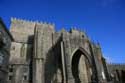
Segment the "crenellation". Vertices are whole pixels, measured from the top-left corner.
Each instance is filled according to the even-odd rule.
[[[71,28],[71,31],[70,31],[72,34],[76,34],[80,32],[78,31],[80,30],[76,29],[76,27]]]
[[[83,31],[77,30],[79,29],[71,28],[70,32],[74,37],[77,36],[75,37],[80,36],[87,39],[89,38],[87,37],[85,32]]]
[[[19,23],[17,22],[26,23],[35,23],[32,21],[23,19],[12,17],[11,18],[11,24],[13,22],[17,23],[15,22]]]
[[[65,33],[66,33],[68,32],[64,29],[66,28],[62,28],[59,33],[61,33],[63,35]]]

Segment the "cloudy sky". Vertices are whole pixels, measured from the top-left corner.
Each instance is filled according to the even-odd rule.
[[[8,28],[9,30],[10,22],[10,18],[13,17],[30,20],[34,20],[33,21],[37,20],[45,22],[55,23],[57,31],[61,29],[63,27],[68,30],[72,27],[76,27],[81,30],[85,30],[92,40],[96,42],[100,42],[102,49],[103,55],[107,58],[108,62],[119,63],[124,63],[125,61],[125,0],[0,0],[0,16],[2,17]]]

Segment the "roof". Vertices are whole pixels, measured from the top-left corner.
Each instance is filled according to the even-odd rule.
[[[6,31],[8,35],[11,39],[12,40],[14,40],[12,36],[4,23],[1,17],[0,18],[0,22],[2,25],[4,30]]]

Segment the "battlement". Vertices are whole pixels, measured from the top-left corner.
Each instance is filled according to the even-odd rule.
[[[36,25],[40,25],[54,29],[55,25],[56,24],[44,22],[36,21],[28,20],[15,18],[12,17],[11,19],[11,23],[10,30],[12,30],[13,32],[13,30],[17,31],[17,29],[22,29],[23,27],[23,30],[27,30],[28,32],[29,29],[33,31],[34,31],[34,29]],[[32,32],[31,31],[31,33],[32,33]]]
[[[53,26],[54,28],[55,24],[53,23],[46,22],[38,21],[28,20],[16,18],[15,17],[11,17],[11,23],[19,23],[17,22],[25,23],[30,23],[41,24],[49,26]]]
[[[85,35],[85,32],[78,29],[79,28],[73,27],[70,29],[70,33],[81,33]]]
[[[32,21],[26,20],[13,17],[11,17],[11,22],[16,23],[20,22],[25,23],[23,22],[31,23],[35,23]]]
[[[11,18],[11,22],[10,31],[11,32],[13,37],[15,41],[20,42],[28,43],[27,42],[29,41],[29,37],[33,37],[34,35],[34,31],[36,27],[37,29],[38,25],[40,28],[45,28],[49,30],[53,30],[54,32],[54,29],[55,25],[51,23],[44,22],[34,21],[22,20],[24,19]],[[30,38],[31,40],[33,39],[31,38]]]

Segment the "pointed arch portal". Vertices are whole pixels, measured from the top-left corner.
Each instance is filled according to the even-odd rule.
[[[76,53],[73,53],[72,60],[72,73],[75,80],[75,83],[90,83],[91,81],[92,73],[92,69],[91,65],[92,65],[90,57],[88,55],[85,50],[78,49],[74,52]]]

